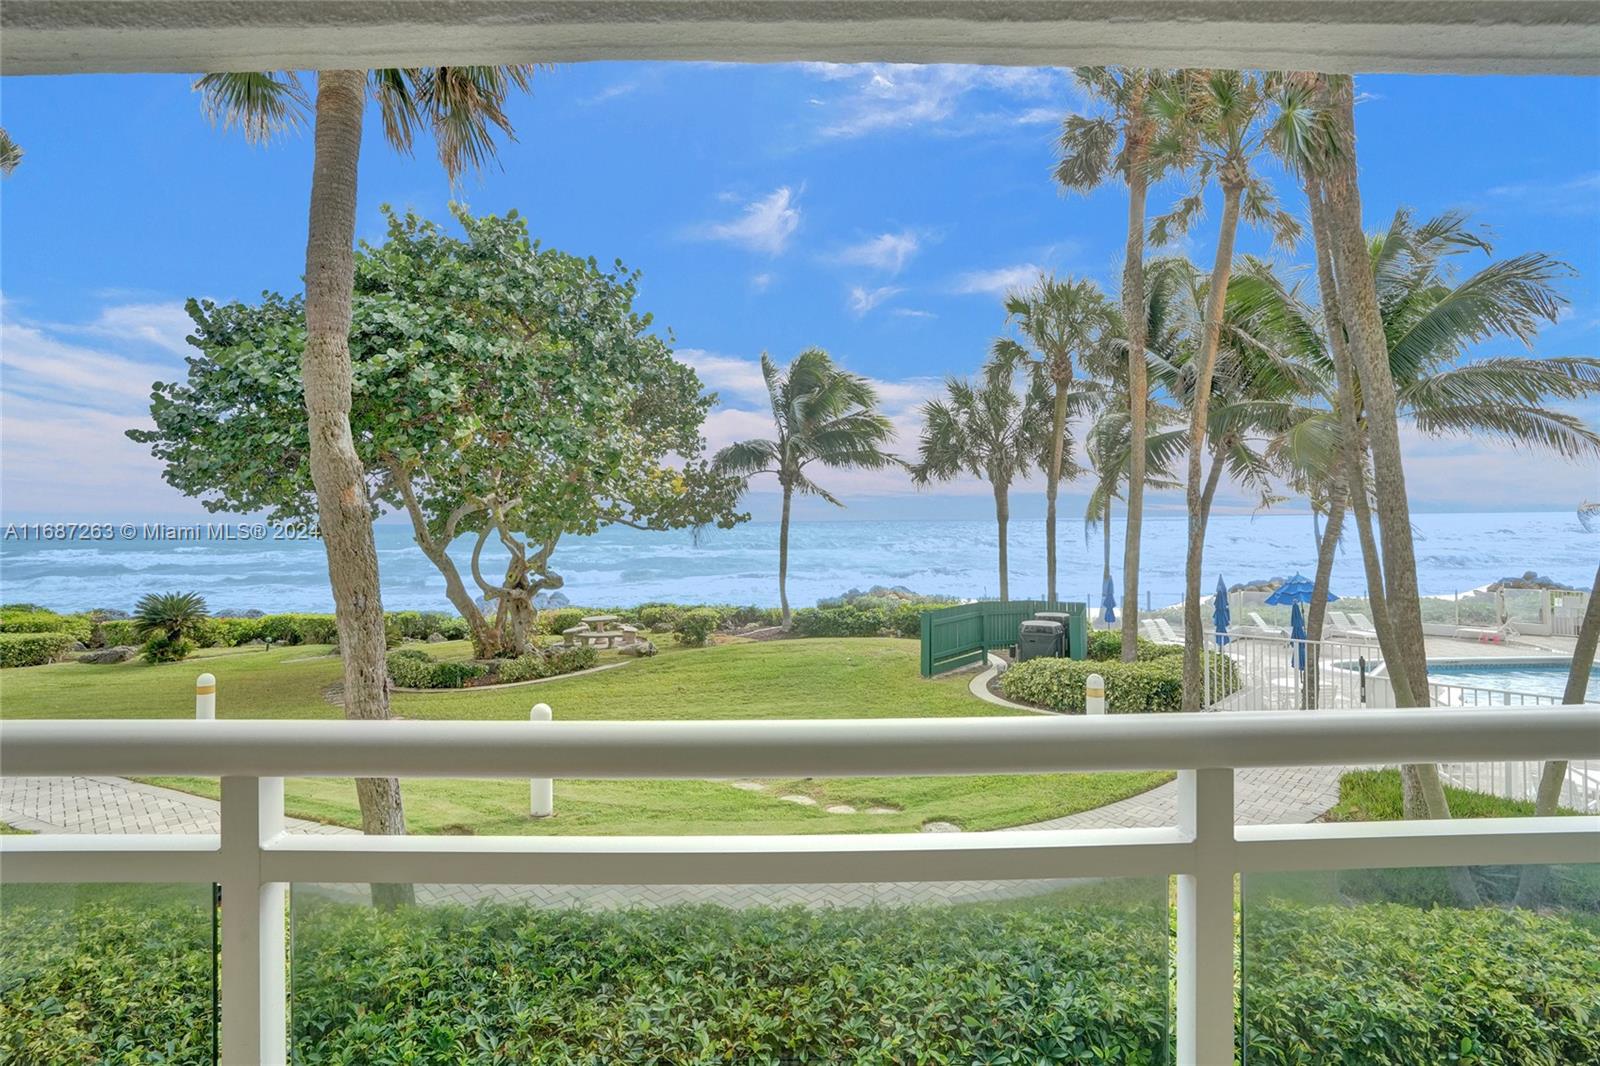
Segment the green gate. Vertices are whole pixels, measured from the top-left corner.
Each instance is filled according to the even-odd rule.
[[[1020,624],[1041,612],[1061,612],[1069,614],[1067,630],[1069,657],[1082,660],[1087,656],[1087,606],[1081,602],[1054,602],[1042,600],[1011,600],[1007,601],[982,601],[923,612],[921,616],[921,674],[926,677],[985,660],[988,650],[1015,645]]]

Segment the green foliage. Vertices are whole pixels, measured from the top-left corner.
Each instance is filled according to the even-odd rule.
[[[800,637],[864,637],[877,636],[884,632],[888,623],[882,608],[846,605],[837,607],[801,608],[793,613],[793,632]]]
[[[165,632],[158,631],[149,637],[143,647],[141,655],[144,660],[152,665],[182,661],[194,650],[195,644],[183,636],[173,636]]]
[[[92,621],[86,615],[63,615],[31,605],[9,605],[0,609],[0,633],[63,633],[80,642],[89,643],[92,635]]]
[[[434,660],[419,649],[402,648],[387,653],[386,662],[390,680],[395,686],[403,688],[427,688]]]
[[[138,635],[136,631],[136,623],[130,619],[113,619],[101,622],[98,627],[101,639],[97,646],[111,647],[132,645],[138,643]]]
[[[163,637],[162,648],[172,648],[197,634],[208,615],[205,599],[196,593],[151,593],[142,597],[136,604],[133,617],[135,635],[148,641],[158,636]],[[167,659],[150,659],[150,661],[172,661]]]
[[[63,656],[74,639],[70,634],[54,632],[0,632],[0,668],[22,667],[40,665],[55,661]]]
[[[638,607],[636,614],[639,624],[653,632],[671,632],[676,629],[683,614],[683,608],[673,604],[648,604]]]
[[[468,680],[472,680],[484,675],[485,668],[475,663],[452,661],[436,662],[430,667],[426,687],[436,689],[462,688]]]
[[[561,675],[593,667],[598,662],[598,652],[593,647],[565,648],[544,653],[535,652],[499,663],[498,680],[503,683],[512,683]]]
[[[707,642],[711,634],[721,625],[722,615],[717,609],[709,607],[697,607],[684,612],[675,629],[678,641],[685,645],[693,647],[703,647]]]
[[[1177,654],[1163,654],[1155,658],[1131,663],[1109,660],[1034,659],[1014,665],[1002,675],[1001,688],[1008,698],[1070,713],[1083,713],[1085,706],[1084,685],[1090,673],[1098,673],[1104,678],[1108,713],[1171,712],[1181,710],[1182,682],[1181,648],[1176,648]],[[1218,696],[1236,691],[1240,683],[1236,666],[1228,658],[1207,651],[1207,669],[1211,671]]]
[[[1087,646],[1087,659],[1098,662],[1121,660],[1121,635],[1119,630],[1092,630],[1088,633]],[[1136,658],[1140,661],[1148,661],[1173,656],[1182,657],[1182,646],[1158,643],[1142,637],[1136,637]]]
[[[590,612],[584,608],[572,607],[544,610],[539,616],[539,628],[545,634],[558,636],[566,630],[581,625],[584,616]]]

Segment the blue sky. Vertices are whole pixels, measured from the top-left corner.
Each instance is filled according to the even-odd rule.
[[[914,447],[917,407],[947,374],[972,373],[1003,326],[1002,291],[1045,270],[1092,277],[1111,288],[1119,274],[1126,200],[1115,186],[1088,197],[1062,197],[1048,180],[1059,116],[1085,106],[1067,72],[1051,69],[802,65],[583,64],[540,74],[534,95],[510,104],[519,139],[503,147],[500,165],[452,190],[426,147],[413,159],[394,154],[370,121],[362,161],[359,233],[380,237],[382,202],[442,218],[453,195],[481,213],[519,209],[546,244],[643,270],[640,302],[724,400],[706,428],[714,444],[765,431],[755,358],[764,349],[783,359],[812,344],[878,381],[907,451]],[[149,381],[181,374],[184,297],[242,298],[300,287],[311,151],[309,133],[257,148],[205,122],[187,76],[9,77],[0,86],[0,119],[28,156],[0,189],[0,401],[0,506],[8,520],[180,516],[200,510],[160,482],[158,467],[120,432],[143,421]],[[1600,352],[1600,83],[1592,79],[1377,76],[1359,79],[1358,133],[1368,225],[1381,226],[1399,204],[1423,214],[1463,206],[1493,228],[1501,254],[1545,250],[1574,264],[1569,313],[1537,339],[1542,355]],[[1515,456],[1489,444],[1413,440],[1409,466],[1414,505],[1424,509],[1564,508],[1600,493],[1600,467]],[[845,514],[817,504],[801,513],[815,517],[983,517],[991,511],[987,488],[969,482],[918,494],[894,474],[838,473],[830,481],[851,503]],[[1181,245],[1205,263],[1214,233],[1208,218]],[[1013,514],[1028,517],[1043,507],[1035,490],[1018,491]],[[1244,234],[1240,251],[1268,252],[1264,236]],[[1176,196],[1176,184],[1151,195],[1153,211]]]

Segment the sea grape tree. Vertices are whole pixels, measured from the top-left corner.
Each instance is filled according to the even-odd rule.
[[[444,578],[448,598],[469,624],[479,655],[519,654],[530,649],[535,595],[563,584],[549,564],[560,538],[615,524],[660,529],[736,524],[738,480],[714,474],[703,457],[702,423],[715,399],[634,307],[637,274],[539,246],[518,215],[475,217],[456,206],[460,237],[414,215],[389,212],[387,240],[358,252],[351,348],[354,379],[352,425],[374,519],[388,509],[406,514],[419,547]],[[309,530],[317,518],[298,368],[306,330],[301,299],[266,292],[258,303],[188,302],[195,327],[186,381],[154,384],[151,411],[156,429],[128,431],[165,463],[165,480],[214,511],[265,512],[272,521]],[[471,543],[466,577],[447,548],[460,537]],[[510,561],[490,572],[483,555],[491,543],[505,550]],[[469,578],[491,610],[485,611],[467,587]]]

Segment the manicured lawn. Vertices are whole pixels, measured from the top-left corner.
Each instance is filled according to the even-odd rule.
[[[527,818],[527,782],[499,780],[405,781],[408,823],[413,832],[681,834],[913,831],[928,821],[948,821],[969,830],[1001,828],[1063,816],[1121,799],[1169,779],[1162,772],[962,778],[888,778],[765,782],[767,789],[755,793],[712,781],[556,781],[556,818],[537,821]],[[395,694],[394,713],[405,718],[443,720],[525,720],[533,702],[549,703],[560,720],[600,720],[996,716],[1009,712],[971,697],[965,675],[931,680],[918,677],[916,641],[854,638],[731,643],[693,651],[662,644],[663,654],[598,673],[516,688]],[[178,664],[154,667],[137,662],[108,667],[69,663],[7,671],[0,678],[0,713],[13,718],[191,717],[195,674],[210,670],[218,679],[218,717],[337,718],[341,711],[324,696],[340,680],[340,664],[324,647],[215,650]],[[340,824],[360,825],[350,780],[294,779],[286,787],[289,814]],[[158,783],[208,795],[218,791],[212,779],[157,779]],[[428,646],[437,658],[466,656],[465,641]],[[811,796],[818,804],[809,807],[776,798],[785,794]],[[825,806],[847,803],[864,813],[829,814]],[[893,814],[864,814],[872,806],[896,808]]]
[[[1404,818],[1400,774],[1397,769],[1355,771],[1344,774],[1340,781],[1340,800],[1325,816],[1326,821],[1395,821]],[[1534,803],[1527,801],[1514,800],[1445,785],[1444,791],[1454,818],[1530,817],[1534,815]],[[1581,812],[1558,807],[1557,815],[1575,815]]]

